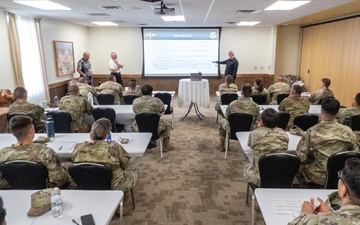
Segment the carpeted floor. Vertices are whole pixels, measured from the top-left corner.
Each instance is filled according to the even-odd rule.
[[[136,210],[129,210],[131,214],[124,217],[125,224],[148,225],[166,224],[177,225],[215,225],[250,224],[251,206],[245,204],[246,190],[247,184],[243,176],[243,168],[249,162],[237,141],[231,141],[228,159],[224,160],[224,153],[215,149],[219,142],[218,133],[218,126],[216,122],[216,115],[214,108],[216,97],[211,98],[212,102],[210,108],[199,108],[205,117],[201,122],[195,114],[194,110],[181,122],[181,118],[186,114],[187,109],[177,107],[177,96],[172,101],[175,114],[174,128],[171,133],[171,142],[176,148],[172,151],[164,153],[164,158],[160,158],[159,147],[148,149],[144,156],[136,161],[136,166],[140,172],[139,181],[134,190],[136,205]],[[256,212],[256,225],[265,225],[260,212]],[[114,216],[111,225],[118,224],[119,217]],[[131,197],[124,203],[131,207]],[[170,121],[172,116],[165,115],[163,118]]]

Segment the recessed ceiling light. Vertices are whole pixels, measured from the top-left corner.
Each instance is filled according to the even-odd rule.
[[[185,21],[185,20],[184,16],[180,15],[182,16],[161,16],[162,19],[167,22],[180,21]]]
[[[308,3],[311,1],[277,1],[277,2],[266,8],[265,10],[291,10]]]
[[[239,23],[238,22],[237,26],[251,26],[261,23],[257,21],[243,21]]]
[[[66,7],[62,5],[50,1],[40,0],[38,1],[14,1],[14,2],[25,5],[36,8],[44,10],[71,10],[71,8]]]
[[[118,26],[118,24],[108,21],[103,21],[105,22],[91,22],[91,23],[102,26]]]

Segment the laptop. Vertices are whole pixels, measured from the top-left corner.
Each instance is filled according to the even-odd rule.
[[[190,76],[191,81],[201,81],[202,79],[202,73],[191,73]]]

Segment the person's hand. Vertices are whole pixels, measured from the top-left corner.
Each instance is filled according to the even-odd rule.
[[[317,199],[319,201],[320,205],[315,209],[315,213],[322,212],[329,212],[331,211],[327,204],[320,198],[318,196]]]
[[[314,201],[312,198],[309,203],[309,201],[305,201],[303,202],[301,211],[302,213],[315,214],[314,207]]]
[[[264,126],[262,121],[259,121],[257,124],[258,129],[259,128]]]

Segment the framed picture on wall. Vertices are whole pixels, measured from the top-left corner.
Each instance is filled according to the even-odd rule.
[[[56,75],[58,76],[73,75],[75,71],[74,64],[75,66],[74,59],[74,55],[73,42],[59,41],[53,41],[55,58],[56,70]]]

